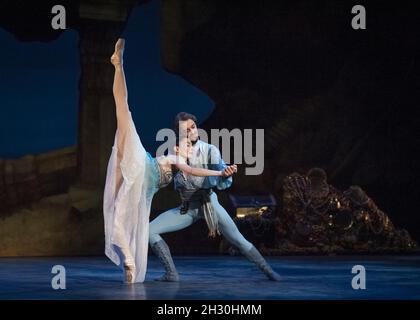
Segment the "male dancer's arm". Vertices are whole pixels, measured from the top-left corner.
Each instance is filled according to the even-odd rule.
[[[233,181],[232,176],[233,172],[232,171],[236,172],[236,166],[228,166],[224,161],[221,156],[219,149],[213,145],[209,145],[208,154],[208,168],[212,170],[223,171],[228,171],[228,173],[223,176],[215,177],[208,177],[206,183],[208,188],[216,187],[217,189],[221,190],[229,188],[232,184]]]

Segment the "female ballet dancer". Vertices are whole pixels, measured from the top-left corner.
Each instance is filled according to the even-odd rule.
[[[108,162],[103,203],[105,238],[105,253],[114,263],[123,269],[125,282],[131,283],[144,281],[147,264],[147,260],[149,233],[149,217],[152,198],[157,191],[171,182],[174,169],[181,170],[183,175],[208,176],[228,176],[232,170],[217,171],[190,167],[186,161],[192,151],[191,144],[187,137],[179,139],[174,147],[174,154],[154,158],[145,150],[137,133],[128,104],[128,97],[123,66],[124,39],[118,39],[111,61],[115,68],[113,92],[116,108],[117,128],[110,158]]]

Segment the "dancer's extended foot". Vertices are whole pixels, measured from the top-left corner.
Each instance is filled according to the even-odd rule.
[[[244,256],[249,260],[257,265],[260,269],[269,279],[269,280],[276,281],[281,281],[281,278],[279,274],[273,270],[263,257],[259,252],[253,245],[250,250],[246,251],[241,251]]]
[[[176,269],[173,261],[171,256],[169,248],[166,243],[163,239],[162,239],[151,245],[152,250],[164,266],[166,272],[163,276],[154,280],[158,281],[179,282],[179,275]]]
[[[123,54],[125,45],[125,41],[123,38],[119,38],[115,45],[115,50],[111,57],[111,62],[115,67],[120,66],[122,66],[123,62]]]
[[[172,272],[168,273],[168,272],[159,278],[153,279],[156,281],[176,282],[179,282],[179,274],[176,272]]]
[[[125,264],[124,267],[124,281],[127,283],[132,283],[134,282],[135,274],[135,266],[133,265],[129,265]]]

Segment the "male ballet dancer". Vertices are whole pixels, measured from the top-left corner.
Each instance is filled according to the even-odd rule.
[[[236,166],[227,166],[221,157],[220,152],[215,146],[201,141],[198,136],[197,120],[194,115],[182,112],[174,118],[174,128],[177,134],[183,133],[187,134],[193,144],[193,154],[189,162],[190,166],[222,171],[229,177],[203,177],[185,176],[179,171],[174,178],[175,189],[181,194],[182,206],[171,209],[161,214],[150,223],[149,234],[149,243],[154,253],[163,264],[166,272],[162,277],[155,280],[164,281],[179,281],[179,275],[175,267],[169,248],[160,235],[164,233],[180,230],[189,226],[201,218],[205,219],[209,228],[209,235],[214,236],[220,233],[246,257],[260,268],[270,280],[279,281],[280,277],[268,264],[252,243],[245,239],[225,209],[219,204],[216,193],[211,190],[215,187],[220,190],[230,187],[232,183],[232,175],[236,170]]]

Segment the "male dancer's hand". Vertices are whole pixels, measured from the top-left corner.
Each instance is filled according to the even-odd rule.
[[[224,177],[228,177],[232,175],[237,172],[237,166],[235,165],[229,165],[231,166],[227,166],[222,172],[222,176]]]

